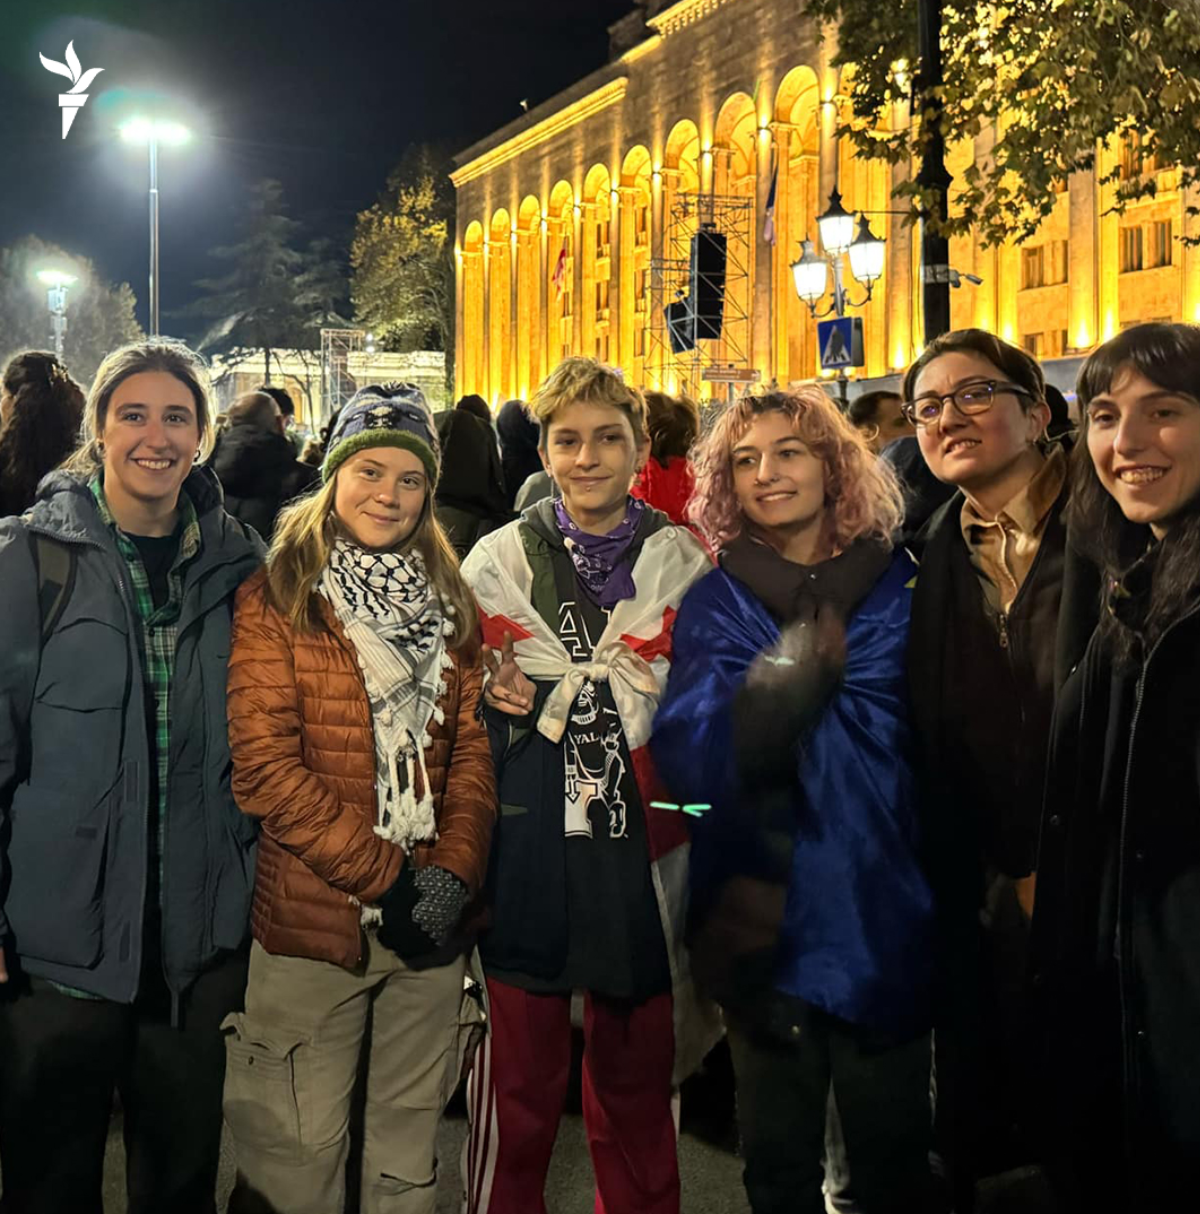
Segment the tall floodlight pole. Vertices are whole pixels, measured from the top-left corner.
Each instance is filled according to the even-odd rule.
[[[920,66],[917,86],[924,140],[924,152],[917,180],[923,189],[933,195],[921,212],[921,260],[925,344],[950,330],[950,289],[953,276],[949,266],[949,243],[947,237],[932,230],[931,219],[943,223],[948,215],[948,188],[951,180],[945,164],[945,141],[941,123],[943,107],[938,91],[943,82],[940,40],[942,9],[942,0],[918,0],[918,39]]]
[[[143,118],[134,118],[122,124],[119,131],[126,142],[147,144],[149,157],[149,225],[150,247],[149,286],[149,333],[151,337],[159,336],[159,301],[160,295],[158,154],[159,144],[180,145],[190,140],[190,131],[179,123],[159,121]]]
[[[37,278],[47,289],[47,302],[51,317],[55,354],[61,363],[64,353],[64,340],[67,327],[66,310],[67,289],[77,281],[77,277],[57,270],[44,270],[37,273]]]

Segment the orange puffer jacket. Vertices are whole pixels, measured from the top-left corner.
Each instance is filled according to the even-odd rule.
[[[327,628],[301,633],[267,601],[264,571],[244,582],[236,597],[228,688],[228,707],[234,794],[241,811],[262,820],[252,916],[253,935],[268,952],[318,959],[352,968],[361,957],[360,905],[373,903],[393,884],[406,857],[402,849],[376,835],[375,749],[369,701],[354,650],[328,604],[319,599]],[[457,875],[474,895],[482,888],[496,810],[494,771],[486,730],[478,714],[483,672],[456,654],[441,701],[445,723],[429,722],[431,742],[425,756],[438,826],[437,843],[415,847],[412,861],[419,866],[436,863]]]

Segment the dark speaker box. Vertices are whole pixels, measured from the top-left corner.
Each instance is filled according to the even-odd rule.
[[[672,353],[679,354],[694,349],[696,342],[696,324],[690,298],[684,297],[673,302],[665,308],[667,325]]]
[[[727,237],[713,228],[705,226],[693,236],[691,244],[691,283],[690,298],[695,319],[695,335],[697,340],[712,340],[720,337],[722,331],[727,257]]]

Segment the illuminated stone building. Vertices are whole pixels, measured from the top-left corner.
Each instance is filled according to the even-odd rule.
[[[460,154],[452,176],[457,192],[457,393],[478,392],[495,405],[511,397],[527,398],[540,379],[567,353],[592,354],[621,366],[636,385],[712,395],[700,378],[706,365],[759,373],[763,382],[796,383],[818,375],[814,322],[795,294],[789,267],[837,184],[850,211],[895,209],[890,191],[911,169],[858,159],[833,137],[841,101],[831,46],[797,0],[645,0],[611,30],[610,63]],[[984,280],[952,292],[952,324],[988,327],[1045,359],[1051,377],[1067,384],[1079,355],[1127,324],[1150,319],[1200,320],[1200,249],[1181,244],[1180,235],[1200,232],[1168,170],[1158,173],[1158,196],[1118,216],[1107,214],[1112,187],[1099,188],[1096,179],[1120,157],[1126,172],[1157,172],[1132,146],[1101,153],[1100,173],[1076,173],[1038,234],[1022,245],[985,249],[969,237],[952,241],[950,265]],[[911,361],[921,334],[918,241],[902,216],[873,214],[872,227],[887,240],[884,276],[864,308],[865,380],[888,376]],[[672,351],[663,311],[686,286],[689,240],[702,222],[713,222],[729,241],[722,337],[681,355]],[[950,152],[952,173],[989,150],[986,136]],[[774,177],[776,243],[764,238],[764,220]],[[907,106],[895,106],[891,123],[908,123]]]

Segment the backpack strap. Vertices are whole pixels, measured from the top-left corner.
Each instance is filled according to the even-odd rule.
[[[31,549],[37,578],[38,605],[41,624],[40,638],[42,647],[54,631],[69,600],[74,585],[76,569],[76,553],[73,545],[60,543],[39,532],[30,532]]]

